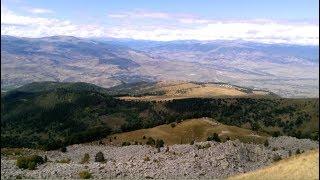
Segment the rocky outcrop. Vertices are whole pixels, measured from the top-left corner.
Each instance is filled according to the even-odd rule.
[[[274,157],[277,156],[284,158],[288,157],[291,150],[293,155],[297,149],[304,150],[314,149],[319,147],[318,142],[305,139],[300,139],[284,137],[269,138],[269,146],[242,143],[238,140],[234,141],[228,141],[224,143],[212,142],[199,142],[192,145],[177,145],[169,146],[169,151],[166,151],[167,147],[162,148],[157,153],[157,149],[146,145],[134,145],[122,147],[108,146],[88,145],[82,144],[69,146],[66,153],[56,151],[38,152],[39,155],[48,157],[49,162],[39,166],[36,170],[21,170],[16,167],[14,159],[1,156],[1,174],[4,179],[12,178],[20,175],[27,178],[57,178],[62,179],[79,178],[78,172],[85,170],[91,172],[94,178],[98,179],[115,178],[136,178],[134,179],[149,178],[165,179],[172,178],[222,178],[239,173],[251,171],[270,164],[274,161]],[[94,155],[99,151],[103,152],[106,162],[102,163],[94,162]],[[80,163],[85,153],[90,154],[90,161],[84,165]],[[56,161],[67,158],[71,159],[70,163],[57,163]]]

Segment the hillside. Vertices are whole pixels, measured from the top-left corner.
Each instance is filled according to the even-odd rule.
[[[286,179],[295,180],[312,179],[314,180],[319,179],[319,148],[302,154],[291,157],[287,159],[282,160],[265,168],[239,175],[227,179],[234,180],[275,180]]]
[[[275,94],[267,91],[257,90],[250,88],[241,87],[229,84],[223,83],[207,83],[185,82],[160,82],[147,85],[146,83],[138,84],[133,84],[131,88],[130,86],[124,87],[122,86],[110,88],[113,90],[119,89],[120,95],[122,91],[123,92],[129,92],[128,94],[132,96],[121,96],[120,99],[129,100],[138,100],[151,101],[156,100],[156,101],[177,99],[194,98],[207,98],[238,97],[248,97],[252,98],[265,97],[277,97]]]
[[[272,98],[243,98],[239,97],[175,99],[168,101],[129,101],[116,98],[109,91],[91,84],[81,83],[63,83],[46,82],[30,84],[2,94],[1,99],[1,147],[23,147],[52,149],[71,144],[101,139],[112,133],[126,132],[140,129],[144,129],[189,119],[207,117],[229,126],[235,126],[276,136],[281,135],[287,135],[304,138],[318,139],[319,113],[319,99],[294,99]]]
[[[217,133],[222,141],[226,141],[227,137],[233,140],[238,139],[243,142],[247,142],[262,143],[266,140],[266,136],[260,133],[255,132],[247,129],[241,128],[234,126],[230,126],[219,123],[211,119],[207,118],[201,118],[199,119],[195,119],[185,120],[181,122],[176,124],[173,128],[170,124],[157,126],[153,128],[148,129],[144,129],[122,133],[119,133],[108,136],[104,141],[106,144],[119,145],[124,142],[129,142],[132,144],[136,143],[140,143],[144,144],[148,141],[148,137],[152,137],[154,139],[162,139],[167,145],[180,144],[188,144],[192,141],[198,141],[196,142],[206,141],[208,137],[214,135],[212,134]],[[110,137],[111,139],[112,142],[110,142]]]

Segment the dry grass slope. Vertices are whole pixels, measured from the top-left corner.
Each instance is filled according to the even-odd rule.
[[[138,97],[133,97],[129,96],[121,97],[121,99],[130,100],[143,100],[148,101],[155,100],[159,101],[164,100],[180,99],[189,98],[202,98],[225,97],[257,97],[264,96],[268,95],[268,92],[255,90],[250,93],[245,92],[244,89],[234,86],[226,84],[199,84],[188,82],[159,82],[154,86],[147,89],[148,92],[158,94],[155,92],[160,92],[164,94],[160,95],[149,95]]]
[[[238,139],[243,142],[250,142],[263,143],[267,137],[263,134],[259,134],[250,130],[241,128],[234,126],[230,126],[219,123],[211,119],[207,118],[202,118],[198,119],[192,119],[183,121],[172,128],[170,124],[162,125],[148,129],[142,129],[134,131],[122,133],[115,134],[108,137],[104,140],[107,144],[111,138],[112,142],[111,143],[115,145],[121,145],[122,142],[130,142],[132,143],[136,141],[145,144],[149,136],[155,139],[164,139],[165,144],[169,145],[176,144],[189,144],[192,140],[199,141],[206,141],[207,137],[215,133],[219,134],[220,139],[225,140],[228,136],[231,140],[234,139]],[[144,135],[146,138],[142,139]],[[113,138],[116,137],[116,139]]]
[[[313,150],[302,154],[297,156],[294,156],[290,158],[282,160],[270,166],[256,171],[243,174],[239,175],[229,178],[229,180],[288,180],[319,180],[319,149],[316,150]]]

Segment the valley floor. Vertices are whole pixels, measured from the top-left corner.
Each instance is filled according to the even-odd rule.
[[[215,142],[197,142],[193,145],[185,144],[180,144],[162,147],[158,153],[155,147],[144,145],[134,145],[121,147],[106,145],[83,144],[68,146],[65,153],[58,151],[40,151],[25,149],[15,150],[15,154],[12,153],[13,149],[1,149],[1,179],[11,179],[16,177],[45,179],[49,178],[68,179],[79,178],[79,172],[86,170],[90,172],[95,179],[119,178],[132,179],[150,178],[163,179],[181,178],[185,179],[226,178],[230,176],[258,169],[267,166],[274,162],[276,157],[287,158],[290,154],[295,155],[298,149],[305,152],[309,150],[319,148],[319,143],[315,141],[282,136],[268,138],[269,146],[242,143],[238,140],[221,143]],[[17,154],[36,154],[48,157],[48,162],[38,166],[36,170],[22,170],[15,166]],[[94,156],[99,151],[103,152],[106,162],[102,163],[94,162]],[[85,153],[90,154],[90,159],[88,163],[80,163]]]

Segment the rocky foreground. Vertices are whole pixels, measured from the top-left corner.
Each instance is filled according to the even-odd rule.
[[[79,172],[86,170],[90,172],[95,179],[121,178],[132,179],[152,178],[161,179],[171,179],[175,178],[192,179],[198,179],[215,178],[222,179],[229,176],[258,169],[270,164],[281,157],[286,159],[290,154],[294,155],[299,148],[300,152],[319,148],[319,142],[303,139],[298,139],[291,137],[282,136],[268,138],[269,146],[242,143],[237,140],[223,143],[213,142],[197,142],[193,145],[177,145],[161,148],[159,153],[156,148],[145,145],[134,145],[121,147],[98,145],[87,145],[83,144],[68,146],[65,153],[58,151],[43,151],[27,150],[29,154],[36,154],[48,157],[48,162],[38,166],[36,170],[22,170],[17,167],[15,157],[2,155],[1,158],[1,179],[13,179],[19,176],[24,178],[53,179],[79,179]],[[102,163],[94,162],[94,156],[99,151],[103,152],[106,162]],[[90,159],[88,163],[80,163],[85,153],[90,154]],[[61,163],[56,162],[70,158],[70,162]]]

